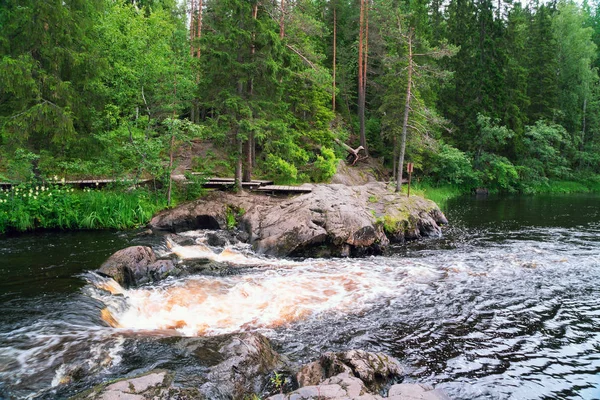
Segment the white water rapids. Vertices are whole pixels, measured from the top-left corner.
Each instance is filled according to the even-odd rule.
[[[125,329],[160,330],[188,336],[221,334],[244,330],[281,327],[294,322],[326,313],[353,314],[363,312],[383,298],[393,298],[403,291],[406,286],[439,278],[440,273],[423,264],[407,262],[405,268],[391,267],[368,260],[308,260],[300,262],[270,259],[244,254],[237,249],[227,248],[220,252],[213,252],[207,245],[198,244],[187,246],[170,245],[171,251],[183,262],[187,259],[206,258],[239,266],[257,266],[240,274],[225,276],[195,276],[168,280],[141,288],[124,289],[111,279],[95,277],[92,282],[104,291],[97,291],[95,296],[107,306],[102,315],[103,319],[113,327]]]

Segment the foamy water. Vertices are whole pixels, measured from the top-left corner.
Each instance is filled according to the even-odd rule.
[[[313,318],[325,313],[350,314],[364,311],[381,298],[397,296],[403,290],[408,281],[413,283],[426,282],[438,278],[440,274],[422,265],[413,264],[403,268],[392,268],[374,264],[368,260],[342,263],[319,260],[299,263],[290,262],[286,265],[260,267],[238,275],[222,277],[206,276],[197,276],[163,282],[155,286],[125,290],[113,282],[98,284],[119,295],[116,303],[106,291],[98,297],[107,305],[108,312],[102,314],[103,319],[113,326],[126,329],[161,330],[174,330],[186,336],[223,334],[238,331],[265,328],[275,328],[308,318]]]

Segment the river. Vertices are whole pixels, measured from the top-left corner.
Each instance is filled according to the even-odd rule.
[[[203,367],[180,359],[168,345],[168,338],[177,335],[212,335],[243,331],[259,331],[271,339],[277,350],[295,361],[310,361],[324,351],[354,349],[382,351],[398,358],[407,369],[406,382],[426,382],[444,390],[452,399],[600,399],[600,195],[553,196],[454,199],[444,207],[451,225],[445,228],[443,237],[394,247],[384,256],[356,259],[277,260],[260,257],[242,247],[229,250],[213,249],[215,257],[231,260],[236,266],[228,274],[195,276],[128,290],[103,283],[86,271],[95,269],[114,251],[133,244],[150,244],[159,252],[167,252],[164,238],[114,232],[46,232],[0,238],[0,398],[66,398],[105,380],[162,367],[181,371],[182,375],[202,374]],[[189,233],[201,242],[202,232]],[[198,246],[185,251],[204,251]]]

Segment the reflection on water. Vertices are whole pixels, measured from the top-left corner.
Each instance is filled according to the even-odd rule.
[[[137,373],[157,367],[186,369],[190,364],[178,360],[159,338],[172,335],[207,335],[256,329],[274,340],[280,350],[294,360],[309,360],[324,351],[357,348],[386,352],[399,358],[409,369],[408,381],[428,382],[443,388],[453,399],[600,399],[600,198],[592,196],[497,199],[462,199],[448,204],[449,227],[442,238],[399,247],[383,258],[290,261],[261,258],[242,248],[209,248],[200,242],[186,248],[171,243],[171,251],[183,258],[207,258],[245,267],[228,276],[198,276],[167,280],[156,285],[125,290],[113,281],[90,274],[74,278],[75,274],[97,267],[103,259],[93,261],[93,265],[70,267],[49,280],[48,287],[55,281],[58,289],[36,292],[14,284],[0,316],[0,397],[20,398],[37,393],[43,398],[66,397],[95,383],[133,371]],[[19,253],[19,246],[32,246],[24,236],[23,241],[1,246],[12,254]],[[40,245],[48,252],[52,241],[68,246],[59,234]],[[71,250],[74,259],[85,258],[85,251]],[[54,265],[58,256],[48,256]],[[126,245],[119,243],[111,252]],[[92,239],[89,252],[95,252]]]

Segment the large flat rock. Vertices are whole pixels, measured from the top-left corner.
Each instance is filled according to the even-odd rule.
[[[351,256],[380,253],[392,241],[401,241],[441,235],[440,225],[448,222],[435,203],[417,196],[397,195],[382,182],[370,182],[364,185],[350,186],[339,184],[312,185],[312,192],[293,197],[280,198],[244,192],[237,194],[225,192],[214,192],[201,199],[161,213],[154,217],[150,224],[155,229],[177,232],[194,229],[230,229],[233,217],[237,226],[248,234],[248,239],[258,253],[279,256]]]

